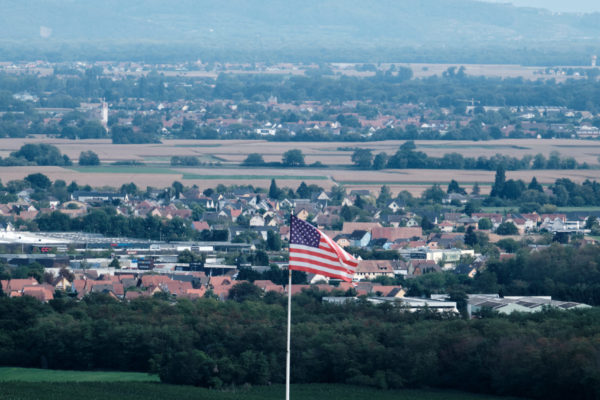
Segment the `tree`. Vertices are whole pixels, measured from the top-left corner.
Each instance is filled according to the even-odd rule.
[[[511,253],[515,253],[520,247],[520,243],[511,238],[507,238],[505,239],[500,240],[495,244],[499,247],[505,250],[506,252]]]
[[[470,202],[466,203],[464,210],[464,213],[470,217],[471,217],[473,213],[477,212],[479,209],[479,202],[473,201],[468,201]]]
[[[243,161],[242,165],[247,166],[260,166],[265,164],[265,162],[261,154],[257,153],[252,153],[247,156],[247,158]]]
[[[476,245],[477,243],[477,235],[476,235],[473,227],[469,226],[465,232],[464,243],[472,247]]]
[[[242,282],[234,285],[229,291],[228,298],[235,301],[239,302],[248,301],[256,301],[261,298],[262,292],[260,288],[251,283],[247,282]]]
[[[388,157],[386,153],[382,152],[379,152],[375,157],[373,161],[373,166],[372,164],[373,169],[378,170],[384,169],[386,166],[388,161]]]
[[[34,173],[36,174],[31,174],[25,177],[25,181],[29,182],[34,189],[46,190],[47,189],[51,187],[52,183],[48,177],[43,174],[39,173]]]
[[[541,184],[539,184],[536,178],[537,177],[533,177],[531,181],[528,186],[528,189],[531,190],[536,190],[540,192],[543,192],[543,188]]]
[[[384,184],[381,188],[379,196],[377,198],[376,202],[379,207],[387,205],[389,201],[390,201],[392,197],[391,192],[388,186]]]
[[[483,230],[487,230],[492,228],[493,226],[492,221],[488,218],[484,218],[486,217],[479,219],[478,224],[478,229]]]
[[[495,176],[495,182],[492,188],[490,195],[492,197],[501,197],[504,189],[504,185],[506,180],[505,168],[503,164],[499,164],[497,168]]]
[[[365,206],[365,202],[360,195],[357,195],[354,204],[354,206],[360,209],[361,209]]]
[[[405,152],[411,152],[415,150],[416,148],[416,146],[413,140],[408,140],[410,141],[407,141],[400,146],[400,151]]]
[[[532,169],[545,169],[546,167],[546,159],[543,154],[539,153],[534,157],[534,158],[532,166]]]
[[[479,195],[480,193],[480,188],[478,183],[477,182],[473,185],[471,193],[473,195]]]
[[[208,387],[214,382],[212,378],[215,371],[216,362],[205,353],[195,349],[188,349],[188,350],[167,355],[163,360],[163,364],[161,365],[159,375],[162,382],[174,384],[179,384]]]
[[[117,269],[121,269],[121,266],[117,258],[115,256],[109,265],[109,267]]]
[[[340,213],[340,215],[344,220],[345,221],[349,222],[353,220],[354,218],[354,213],[353,213],[351,208],[347,205],[343,205],[341,210]]]
[[[170,164],[173,166],[196,166],[200,165],[200,162],[197,156],[174,156],[172,158],[171,156]]]
[[[275,179],[273,178],[271,181],[270,187],[269,190],[269,198],[274,199],[279,199],[280,195],[281,195],[281,191],[277,186]]]
[[[373,157],[372,153],[370,149],[356,149],[352,155],[351,160],[358,168],[363,169],[370,169],[372,165]]]
[[[311,196],[311,192],[309,188],[303,180],[296,191],[297,196],[302,199],[307,199]]]
[[[424,216],[421,221],[421,228],[426,231],[432,230],[435,226],[430,220],[427,216]]]
[[[79,165],[82,166],[89,166],[100,165],[100,161],[98,155],[94,152],[90,150],[91,151],[85,151],[80,153],[79,160]]]
[[[515,235],[519,232],[518,231],[517,227],[511,222],[504,222],[500,224],[496,230],[497,235]]]
[[[282,160],[282,164],[287,167],[301,167],[305,166],[304,156],[301,150],[296,149],[292,149],[287,151],[283,154]]]
[[[442,190],[438,184],[434,184],[432,187],[425,190],[422,195],[423,199],[431,201],[434,203],[440,203],[444,197],[445,195],[444,191]]]
[[[181,193],[183,192],[184,188],[183,184],[178,181],[174,181],[172,184],[172,188],[173,188],[175,192],[175,196],[177,199],[179,198]]]
[[[456,180],[452,179],[448,186],[447,192],[448,194],[452,193],[456,193],[466,195],[466,191],[462,188],[460,186]]]
[[[269,230],[267,233],[267,242],[266,240],[267,249],[273,251],[280,251],[282,247],[282,244],[280,235],[276,232]]]

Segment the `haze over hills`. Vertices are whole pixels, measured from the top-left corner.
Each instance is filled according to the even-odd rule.
[[[556,12],[570,12],[585,13],[600,12],[600,3],[595,0],[572,0],[568,1],[560,0],[484,0],[486,1],[500,3],[509,3],[519,7],[531,7],[547,9]]]
[[[600,14],[554,14],[550,11],[469,0],[375,0],[367,2],[355,0],[231,0],[226,2],[205,0],[177,0],[170,2],[155,0],[5,0],[0,18],[0,43],[7,44],[23,43],[50,46],[67,43],[104,45],[118,43],[175,44],[207,49],[274,51],[288,51],[312,49],[381,49],[387,51],[409,46],[416,47],[457,48],[499,45],[506,48],[541,45],[594,45],[600,42]]]

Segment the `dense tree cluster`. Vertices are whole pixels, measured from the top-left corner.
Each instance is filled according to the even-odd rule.
[[[451,388],[504,395],[516,395],[542,399],[581,398],[596,398],[599,394],[597,385],[587,384],[599,380],[596,362],[600,352],[595,336],[600,326],[600,312],[596,309],[584,311],[545,311],[535,315],[517,315],[468,321],[433,313],[403,313],[388,305],[375,306],[362,302],[340,306],[321,303],[319,292],[309,292],[294,297],[292,336],[292,380],[296,383],[321,382],[358,384],[382,388],[425,387]],[[79,302],[61,296],[44,305],[32,298],[0,298],[0,364],[5,365],[62,369],[105,369],[158,372],[163,382],[212,387],[231,385],[281,383],[285,380],[285,299],[272,292],[264,296],[247,284],[231,290],[238,301],[221,302],[213,299],[179,300],[175,304],[156,298],[139,299],[128,303],[120,303],[102,294],[94,294]]]
[[[567,178],[561,178],[556,180],[554,184],[550,186],[550,192],[544,191],[544,188],[540,185],[535,177],[532,180],[528,185],[520,179],[516,180],[511,179],[507,180],[504,165],[499,165],[496,171],[495,180],[489,197],[483,202],[492,205],[503,204],[514,204],[519,206],[523,212],[541,211],[546,205],[557,206],[573,206],[577,207],[586,206],[595,206],[600,205],[600,183],[594,181],[586,180],[580,184],[574,182]]]
[[[370,149],[356,149],[351,156],[352,164],[361,169],[380,169],[384,168],[411,169],[464,169],[495,170],[501,166],[507,170],[546,169],[566,169],[589,168],[587,164],[580,164],[573,157],[561,158],[559,152],[553,152],[547,161],[541,153],[535,156],[525,155],[521,159],[505,155],[497,154],[488,158],[483,156],[477,157],[465,157],[459,153],[448,153],[441,157],[430,157],[426,153],[416,150],[416,144],[411,140],[404,143],[394,155],[388,157],[386,153],[379,153],[374,157]]]
[[[4,159],[0,159],[0,165],[5,166],[35,165],[44,166],[69,166],[73,164],[67,155],[62,155],[59,149],[55,146],[49,144],[41,143],[39,144],[31,143],[23,145],[18,151],[10,153],[10,156]]]
[[[80,153],[79,161],[79,165],[82,166],[91,166],[100,165],[100,161],[98,155],[94,152],[90,150],[91,151],[85,151]]]
[[[40,230],[52,232],[61,231],[79,231],[103,234],[107,236],[140,238],[156,240],[162,239],[172,241],[193,239],[196,234],[187,222],[177,217],[167,221],[163,221],[159,218],[154,216],[140,217],[128,217],[117,215],[114,208],[110,207],[94,209],[82,217],[71,218],[67,215],[58,211],[40,215],[35,220]]]

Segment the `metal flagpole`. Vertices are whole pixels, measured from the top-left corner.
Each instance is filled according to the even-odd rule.
[[[292,276],[292,271],[288,263],[288,304],[287,327],[287,341],[286,364],[286,400],[290,400],[290,380],[291,358],[291,316]],[[294,210],[292,208],[290,218],[290,229],[291,227],[291,218],[294,214]],[[290,244],[291,242],[291,228],[290,230]]]
[[[288,287],[288,308],[287,331],[287,344],[286,367],[286,400],[290,400],[290,375],[291,353],[291,298],[292,272],[288,265],[289,278]]]

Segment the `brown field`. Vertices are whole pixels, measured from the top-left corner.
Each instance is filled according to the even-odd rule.
[[[210,140],[206,141],[186,140],[166,140],[159,144],[129,145],[114,145],[108,140],[85,140],[75,141],[63,139],[39,138],[28,138],[24,139],[0,139],[0,157],[6,157],[11,152],[17,150],[25,143],[49,143],[58,146],[63,153],[76,160],[82,151],[92,150],[98,154],[103,163],[121,160],[138,160],[143,161],[153,157],[166,157],[166,163],[171,156],[178,155],[215,156],[236,164],[242,161],[249,153],[261,153],[266,161],[280,161],[283,153],[291,149],[301,149],[306,156],[306,163],[320,161],[327,165],[351,165],[351,151],[339,151],[338,148],[369,148],[375,153],[385,152],[389,155],[395,153],[404,141],[358,142],[269,142],[261,140]],[[417,149],[431,156],[439,157],[446,153],[457,152],[466,157],[491,156],[498,153],[518,157],[540,153],[548,157],[552,151],[558,151],[562,157],[573,157],[579,162],[587,162],[591,165],[598,165],[600,155],[600,140],[552,139],[505,139],[493,141],[416,141]]]
[[[24,143],[43,142],[53,144],[76,162],[81,151],[92,150],[98,154],[103,164],[121,160],[137,160],[145,162],[150,170],[146,172],[136,167],[105,167],[91,171],[85,171],[56,167],[0,167],[0,177],[4,183],[13,179],[21,179],[30,173],[41,172],[53,179],[59,179],[97,186],[119,186],[124,183],[135,182],[138,186],[164,187],[177,180],[187,185],[197,185],[202,188],[213,187],[220,183],[227,184],[250,184],[267,188],[271,177],[278,179],[278,186],[296,188],[302,181],[328,188],[336,184],[342,184],[350,189],[362,189],[377,190],[384,184],[388,184],[394,193],[405,190],[417,195],[435,182],[445,186],[452,178],[468,188],[476,182],[480,184],[483,193],[489,192],[495,172],[475,170],[403,170],[359,171],[351,169],[351,151],[339,151],[339,147],[354,148],[370,148],[375,154],[382,151],[392,155],[404,141],[371,142],[367,143],[325,142],[315,143],[254,141],[250,140],[220,141],[167,140],[160,144],[130,145],[112,145],[109,140],[74,141],[61,139],[39,138],[29,139],[0,139],[0,157],[6,157],[11,152],[19,149]],[[508,139],[488,142],[458,141],[416,141],[417,149],[438,157],[446,153],[457,152],[467,157],[490,156],[498,153],[519,157],[541,153],[547,156],[553,151],[559,151],[562,157],[568,156],[597,167],[600,154],[600,141],[566,140]],[[261,153],[266,161],[280,161],[283,153],[291,149],[302,149],[308,164],[318,161],[330,167],[321,169],[306,168],[300,169],[243,168],[238,165],[251,153]],[[507,179],[522,179],[528,183],[534,175],[540,182],[548,184],[558,178],[565,177],[577,182],[587,179],[596,180],[600,179],[600,169],[585,170],[548,170],[507,172]],[[196,155],[204,162],[220,162],[219,166],[204,166],[197,168],[170,168],[169,158],[176,155]],[[213,179],[201,179],[208,176]]]
[[[412,68],[414,78],[419,78],[428,77],[436,75],[441,76],[448,68],[464,66],[466,75],[505,78],[515,78],[520,77],[527,80],[548,79],[554,79],[557,81],[565,81],[567,78],[578,79],[574,76],[569,77],[565,75],[550,75],[540,74],[540,72],[545,70],[545,67],[532,67],[519,65],[497,64],[441,64],[419,63],[395,63],[393,65]],[[347,63],[336,63],[332,64],[334,72],[344,75],[364,77],[367,76],[374,76],[376,72],[368,71],[356,71],[355,64]],[[380,68],[384,70],[389,68],[391,64],[387,63],[381,63]],[[572,68],[589,68],[587,67],[577,66]],[[559,66],[563,68],[569,68],[569,66]]]

